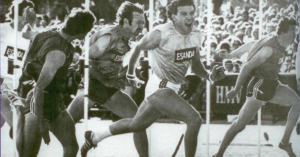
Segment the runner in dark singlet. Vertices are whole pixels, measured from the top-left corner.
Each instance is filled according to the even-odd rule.
[[[36,36],[29,50],[28,56],[25,61],[25,68],[21,78],[20,83],[30,80],[34,80],[36,82],[36,86],[28,93],[25,104],[25,117],[23,137],[18,136],[17,138],[22,138],[23,142],[17,144],[23,149],[18,151],[20,156],[31,157],[37,156],[41,143],[41,138],[43,138],[45,143],[49,144],[50,140],[49,133],[49,129],[56,136],[63,146],[64,152],[64,156],[76,156],[78,149],[78,145],[76,141],[74,124],[72,126],[72,119],[65,109],[63,102],[64,102],[62,93],[64,90],[67,79],[67,71],[73,59],[73,48],[70,42],[76,39],[83,39],[93,26],[95,18],[91,12],[85,11],[75,11],[77,12],[72,12],[66,22],[66,24],[62,30],[58,32],[47,32],[39,34]],[[73,25],[78,25],[77,28]]]
[[[222,157],[226,149],[237,134],[242,131],[251,120],[255,116],[257,112],[265,102],[270,102],[276,104],[290,105],[292,107],[289,113],[286,127],[284,135],[279,145],[279,147],[287,152],[290,157],[296,157],[292,149],[292,145],[290,143],[291,134],[297,122],[300,112],[300,99],[294,91],[286,85],[282,85],[278,80],[278,76],[279,70],[283,61],[285,48],[289,45],[292,44],[296,34],[296,20],[285,18],[281,20],[277,30],[277,36],[264,38],[256,42],[244,46],[236,50],[242,52],[249,52],[248,60],[238,77],[235,88],[227,93],[227,99],[233,99],[240,90],[245,80],[249,75],[253,77],[247,88],[247,96],[246,101],[239,113],[239,117],[231,126],[227,132],[222,142],[218,152],[214,157]],[[236,55],[236,52],[232,53]]]
[[[127,81],[126,76],[126,70],[122,65],[124,56],[130,49],[128,43],[130,38],[139,34],[143,30],[145,19],[144,21],[143,10],[140,5],[127,2],[123,2],[119,8],[117,14],[117,19],[118,25],[106,27],[93,35],[91,39],[89,52],[90,56],[90,65],[89,92],[88,96],[89,100],[89,109],[96,103],[99,103],[120,117],[125,118],[131,118],[136,114],[138,107],[129,95],[128,95],[122,91],[125,87]],[[67,110],[71,115],[75,124],[83,117],[84,109],[84,103],[83,80],[75,98],[71,103]],[[139,155],[145,157],[149,156],[148,151],[148,144],[146,131],[134,133],[134,142]],[[85,157],[87,152],[83,149],[91,149],[92,145],[85,145],[81,151],[81,155]],[[86,134],[86,136],[90,136],[90,134]]]

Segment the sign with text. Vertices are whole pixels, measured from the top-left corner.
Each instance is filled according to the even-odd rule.
[[[14,56],[14,47],[10,46],[7,46],[4,56],[9,58],[13,58]],[[21,61],[23,60],[25,54],[25,50],[21,49],[18,49],[17,55],[17,59]]]

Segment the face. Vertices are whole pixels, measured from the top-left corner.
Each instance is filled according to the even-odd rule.
[[[133,17],[132,21],[131,26],[127,27],[129,28],[129,30],[133,36],[135,36],[142,32],[143,28],[144,28],[145,20],[143,14],[137,12],[133,12]]]
[[[288,45],[292,44],[296,36],[296,27],[294,26],[289,26],[289,31],[286,33],[281,34],[281,36],[285,39],[282,41],[285,41],[287,45]]]
[[[29,23],[32,27],[36,21],[36,14],[33,8],[28,7],[26,8],[25,9],[23,14],[24,20],[25,18],[25,23],[23,24],[25,24]]]
[[[193,26],[193,24],[195,17],[194,18],[195,11],[193,6],[179,6],[177,9],[177,15],[172,15],[172,18],[174,22],[174,24],[177,30],[185,34],[189,34],[192,30]]]
[[[257,41],[259,35],[258,33],[259,33],[258,29],[257,28],[253,33],[254,36]]]
[[[248,21],[248,13],[243,13],[242,18],[243,16],[243,21],[246,21],[244,22]]]

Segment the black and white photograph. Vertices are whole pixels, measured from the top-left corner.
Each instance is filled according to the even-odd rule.
[[[300,157],[300,0],[2,0],[0,5],[1,71],[1,157],[168,157]]]

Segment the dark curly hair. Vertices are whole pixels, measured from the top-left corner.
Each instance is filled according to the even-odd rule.
[[[277,28],[277,35],[281,35],[283,33],[287,33],[289,31],[289,27],[291,26],[295,26],[297,25],[296,20],[295,20],[291,18],[284,18],[280,20],[279,23],[278,27]]]
[[[168,18],[172,20],[172,14],[177,15],[179,5],[180,6],[193,6],[194,9],[196,9],[196,8],[195,4],[193,0],[173,0],[167,7],[167,14]]]
[[[66,21],[65,25],[62,30],[65,33],[72,36],[73,35],[77,35],[85,33],[87,33],[92,29],[94,22],[95,24],[96,19],[93,13],[89,11],[76,10],[78,11],[73,11],[73,12],[69,14],[68,18]]]
[[[122,26],[124,24],[124,20],[125,18],[128,19],[130,25],[131,25],[133,18],[133,12],[137,12],[143,14],[143,9],[141,5],[136,3],[137,4],[134,4],[130,2],[126,1],[127,2],[122,3],[117,12],[116,17],[116,22],[120,25]]]

